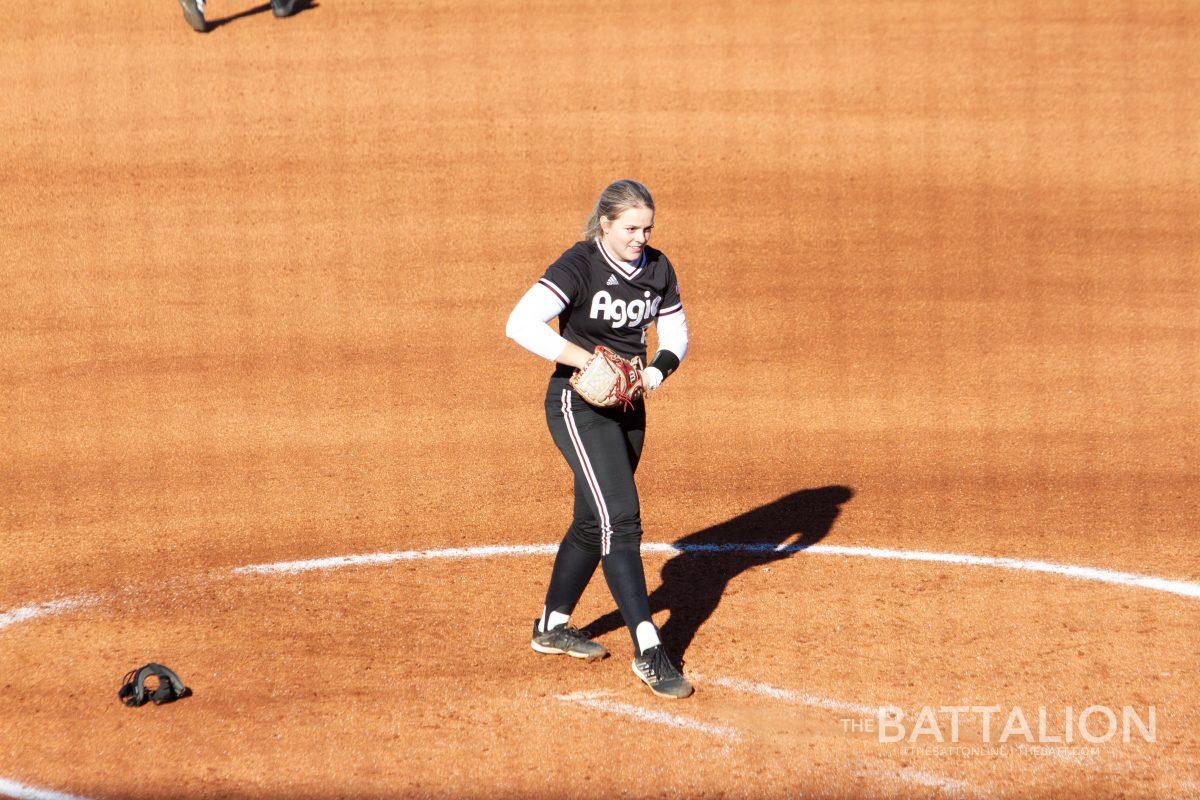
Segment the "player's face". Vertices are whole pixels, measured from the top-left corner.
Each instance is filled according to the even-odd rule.
[[[653,225],[654,211],[643,207],[634,207],[626,210],[615,219],[610,221],[605,217],[601,217],[601,226],[603,243],[610,253],[623,261],[634,262],[640,257],[649,238]]]

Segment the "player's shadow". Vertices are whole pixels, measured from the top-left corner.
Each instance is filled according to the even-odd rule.
[[[685,536],[673,544],[683,550],[666,562],[661,571],[662,583],[649,596],[651,612],[669,611],[669,619],[659,632],[673,655],[681,660],[700,628],[714,613],[732,580],[746,570],[791,557],[795,552],[818,542],[828,534],[844,503],[854,496],[853,490],[845,486],[836,485],[797,491],[726,521]],[[625,627],[620,614],[615,610],[584,626],[593,635],[597,636]],[[787,550],[780,552],[773,548],[786,545]]]
[[[271,4],[268,2],[227,16],[207,20],[207,26],[209,32],[237,20],[271,11]],[[291,15],[293,17],[310,10],[318,8],[319,4],[315,2],[302,2],[297,4],[295,11]]]

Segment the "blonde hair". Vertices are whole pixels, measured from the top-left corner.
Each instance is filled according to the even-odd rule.
[[[601,217],[614,220],[627,210],[631,208],[643,207],[653,211],[654,204],[648,189],[642,184],[634,180],[622,179],[611,184],[603,190],[589,219],[583,233],[585,241],[593,239],[601,234]]]

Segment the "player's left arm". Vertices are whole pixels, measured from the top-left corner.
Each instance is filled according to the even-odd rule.
[[[688,329],[677,280],[673,267],[668,263],[668,283],[661,306],[656,319],[659,349],[647,368],[642,372],[646,391],[651,391],[655,389],[679,367],[688,350]]]
[[[649,365],[643,372],[645,387],[648,391],[654,390],[679,367],[688,350],[688,329],[685,315],[681,306],[676,312],[666,316],[659,316],[656,323],[658,332],[658,342],[659,348]]]

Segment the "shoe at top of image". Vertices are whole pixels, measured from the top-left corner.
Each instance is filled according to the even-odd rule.
[[[292,15],[305,6],[305,0],[271,0],[271,5],[274,16],[279,17],[286,17]]]
[[[207,31],[207,23],[205,19],[205,0],[179,0],[185,20],[195,31],[203,33]]]
[[[643,654],[634,658],[632,664],[633,671],[656,695],[676,699],[686,698],[694,692],[693,687],[674,664],[664,646],[660,644],[647,649]]]

